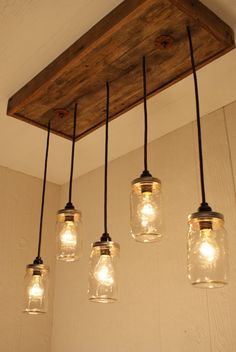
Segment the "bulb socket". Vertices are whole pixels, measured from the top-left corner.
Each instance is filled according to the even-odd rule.
[[[37,269],[34,269],[33,271],[33,275],[41,276],[41,271]]]
[[[109,255],[110,257],[111,252],[110,254],[110,249],[108,248],[101,248],[100,252],[102,256],[103,255]]]
[[[212,229],[212,222],[210,221],[200,221],[199,225],[200,229],[201,230],[208,229]]]
[[[141,193],[152,193],[152,184],[143,184],[145,185],[141,185]]]
[[[74,216],[72,215],[65,215],[65,221],[72,221],[73,223],[74,219]]]

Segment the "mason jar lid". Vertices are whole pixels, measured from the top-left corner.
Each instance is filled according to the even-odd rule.
[[[59,210],[57,213],[57,221],[58,223],[62,223],[68,220],[77,222],[81,220],[81,212],[75,209],[67,209],[66,208]]]
[[[120,245],[118,243],[111,241],[97,241],[92,244],[92,248],[98,247],[103,248],[116,248],[114,249],[120,250]]]
[[[79,210],[73,209],[67,209],[65,208],[60,210],[56,213],[59,215],[60,214],[70,215],[79,214],[81,217],[81,212]]]
[[[143,176],[145,177],[140,177],[133,180],[131,183],[133,185],[137,183],[150,183],[155,182],[161,185],[161,180],[157,178],[150,176]]]
[[[204,220],[211,218],[214,219],[220,219],[220,220],[224,221],[224,215],[218,212],[208,211],[200,211],[202,212],[197,212],[193,213],[188,216],[188,222],[192,222],[190,221],[195,219]]]
[[[49,273],[49,266],[47,266],[43,264],[29,264],[25,267],[28,269],[36,270],[41,271],[48,271]]]
[[[92,245],[92,249],[91,256],[96,255],[101,255],[104,253],[105,255],[106,250],[109,250],[109,254],[113,257],[119,256],[120,250],[120,246],[118,243],[110,241],[97,241],[99,242],[94,242]]]

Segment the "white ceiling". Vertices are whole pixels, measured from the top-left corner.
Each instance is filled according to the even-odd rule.
[[[0,0],[0,95],[0,165],[38,177],[42,177],[43,171],[46,132],[17,120],[6,116],[6,110],[8,98],[26,83],[99,20],[121,1],[115,0],[24,0]],[[149,141],[155,139],[195,119],[192,78],[188,77],[148,101],[150,125]],[[236,49],[210,64],[199,71],[199,80],[201,100],[201,115],[208,113],[236,100]],[[142,106],[139,106],[110,123],[110,160],[114,159],[141,146],[143,134]],[[100,128],[77,143],[75,177],[103,165],[104,128]],[[48,180],[60,184],[67,182],[69,175],[70,153],[71,146],[70,142],[52,134],[49,159]],[[214,11],[236,30],[236,0],[205,0],[201,1]]]

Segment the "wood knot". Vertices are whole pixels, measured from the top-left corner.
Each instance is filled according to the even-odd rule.
[[[174,43],[174,39],[171,36],[167,35],[162,35],[158,37],[155,40],[155,46],[159,49],[168,49],[172,47]]]
[[[54,109],[54,111],[56,118],[61,118],[68,117],[69,115],[69,111],[65,109]]]

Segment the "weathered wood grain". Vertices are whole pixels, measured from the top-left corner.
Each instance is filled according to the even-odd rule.
[[[105,93],[105,82],[109,79],[111,86],[111,119],[115,118],[138,104],[142,101],[142,82],[141,59],[143,55],[147,55],[148,75],[148,96],[155,94],[187,76],[191,71],[186,31],[186,24],[190,25],[192,29],[197,67],[205,65],[234,47],[234,39],[232,30],[220,19],[198,1],[184,0],[125,0],[116,8],[99,22],[48,66],[9,99],[7,114],[45,129],[49,119],[53,118],[52,131],[66,138],[72,138],[72,115],[74,101],[79,101],[79,122],[76,134],[77,138],[81,138],[100,126],[104,123]],[[156,43],[161,36],[169,36],[173,43],[169,48]],[[55,118],[55,109],[68,109],[70,114],[69,118]]]

